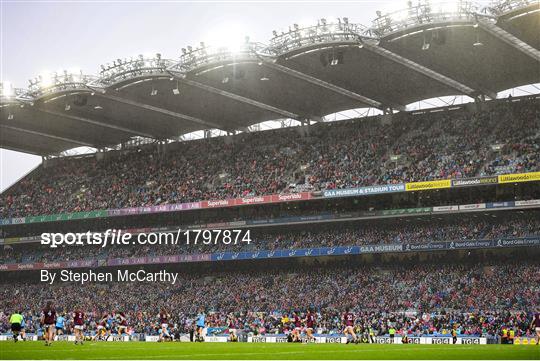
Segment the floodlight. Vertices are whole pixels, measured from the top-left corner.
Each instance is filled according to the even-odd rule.
[[[66,104],[65,107],[65,111],[69,111],[71,108],[72,107],[68,104]]]
[[[179,95],[180,93],[179,89],[178,88],[174,88],[173,90],[172,88],[172,91],[174,95]]]
[[[54,84],[54,80],[52,74],[49,72],[45,72],[39,75],[39,77],[40,87],[48,87],[53,85]],[[56,77],[56,74],[53,76]]]
[[[238,52],[244,48],[245,44],[249,43],[250,39],[245,35],[246,33],[242,27],[238,24],[224,24],[219,26],[219,29],[214,30],[206,36],[205,41],[210,47],[221,48],[225,48],[229,51],[233,53]]]

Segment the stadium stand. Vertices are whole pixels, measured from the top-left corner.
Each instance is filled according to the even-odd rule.
[[[287,249],[291,250],[318,247],[355,246],[391,244],[429,244],[433,242],[491,240],[524,238],[540,236],[540,217],[537,211],[532,210],[526,213],[500,214],[495,217],[474,218],[461,217],[444,221],[440,219],[434,224],[432,219],[419,221],[393,220],[389,222],[370,222],[326,223],[310,225],[308,229],[303,225],[284,227],[269,227],[261,230],[251,229],[251,243],[241,242],[235,245],[215,244],[205,245],[201,243],[197,245],[188,245],[184,242],[174,245],[135,245],[102,247],[98,246],[67,246],[56,249],[37,243],[4,246],[0,254],[0,263],[16,263],[53,262],[92,259],[126,258],[133,257],[189,254],[210,253],[229,251],[244,251]]]
[[[27,320],[27,329],[31,332],[37,328],[41,305],[36,304],[35,299],[49,299],[54,294],[58,312],[71,312],[76,306],[88,311],[86,324],[90,332],[95,331],[97,321],[104,312],[125,312],[135,333],[157,334],[159,327],[156,316],[161,308],[169,309],[172,316],[171,325],[182,332],[188,331],[190,323],[203,303],[208,314],[208,326],[220,332],[227,328],[227,315],[234,313],[238,329],[246,333],[260,334],[281,333],[292,327],[290,319],[283,319],[286,315],[291,316],[293,311],[304,313],[309,306],[316,310],[321,333],[336,333],[342,330],[341,315],[349,305],[356,315],[358,327],[372,327],[378,334],[385,334],[391,325],[412,335],[448,335],[453,324],[459,324],[463,335],[497,335],[503,325],[515,328],[519,335],[529,334],[528,323],[531,310],[539,308],[540,292],[540,274],[535,259],[494,260],[479,262],[475,259],[464,260],[449,260],[439,256],[422,263],[400,260],[378,265],[350,261],[334,261],[330,263],[267,268],[255,270],[253,264],[238,266],[231,270],[186,270],[177,284],[151,283],[144,286],[144,293],[138,283],[86,284],[82,287],[77,284],[63,283],[46,287],[32,283],[2,285],[0,292],[0,332],[7,330],[6,314],[15,309],[24,309]]]
[[[465,108],[452,112],[431,113],[426,115],[397,114],[391,124],[382,124],[379,118],[312,125],[304,136],[291,129],[287,129],[234,136],[230,139],[218,138],[180,143],[175,150],[159,155],[152,146],[129,151],[112,152],[106,160],[99,161],[94,157],[78,159],[60,159],[49,166],[37,169],[1,196],[0,214],[2,218],[167,204],[313,190],[344,188],[371,185],[466,177],[506,173],[537,171],[540,167],[538,160],[540,123],[538,100],[533,99],[517,104],[499,102],[488,111],[469,113]]]
[[[334,25],[321,18],[316,26],[276,34],[265,50],[247,39],[237,55],[205,46],[183,49],[180,61],[142,56],[105,65],[98,76],[55,74],[49,86],[37,77],[27,90],[15,89],[15,97],[1,96],[2,147],[44,156],[44,163],[0,195],[0,335],[7,339],[10,313],[22,311],[28,334],[43,335],[39,319],[45,302],[52,299],[59,314],[68,315],[65,330],[70,336],[75,328],[69,313],[83,309],[86,337],[94,337],[104,313],[111,315],[111,329],[116,332],[119,314],[127,314],[128,340],[154,338],[162,328],[158,313],[167,308],[171,331],[184,337],[193,331],[196,315],[204,309],[209,334],[224,336],[233,328],[242,336],[288,334],[294,327],[292,313],[305,314],[309,307],[316,312],[316,334],[343,336],[343,315],[350,307],[358,333],[385,335],[394,327],[399,335],[449,336],[456,329],[460,336],[482,336],[496,343],[504,328],[511,328],[519,336],[533,337],[530,320],[540,307],[540,96],[497,99],[498,93],[511,87],[538,82],[538,49],[521,29],[538,13],[531,1],[501,2],[501,8],[475,13],[461,8],[454,14],[432,12],[428,2],[407,8],[397,24],[381,12],[369,29],[341,19]],[[95,245],[50,247],[39,242],[42,232],[103,232],[114,228],[141,234],[164,230],[233,229],[250,230],[252,242],[199,244],[102,246]],[[41,272],[112,272],[119,271],[178,272],[179,282],[39,282]],[[473,102],[426,110],[406,111],[412,101],[454,95],[469,97]],[[326,115],[361,107],[377,109],[382,115],[330,122]],[[253,130],[263,121],[293,119],[299,126],[263,131]],[[97,153],[73,156],[62,154],[77,145],[97,149]],[[198,130],[205,138],[183,142],[178,139]],[[458,62],[453,61],[454,54],[467,54]]]

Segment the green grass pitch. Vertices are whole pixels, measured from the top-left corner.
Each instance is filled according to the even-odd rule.
[[[45,347],[42,342],[14,342],[0,342],[0,359],[103,359],[247,359],[525,359],[540,360],[540,346],[518,345],[405,345],[371,344],[350,345],[340,344],[270,344],[248,343],[180,343],[110,342],[87,342],[83,345],[75,345],[71,342],[56,342],[50,347]]]

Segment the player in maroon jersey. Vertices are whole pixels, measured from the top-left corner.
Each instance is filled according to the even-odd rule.
[[[108,338],[109,334],[109,331],[107,327],[107,321],[109,317],[109,314],[105,312],[102,316],[98,323],[97,328],[96,340],[97,339],[104,339]]]
[[[168,330],[169,326],[169,324],[170,314],[164,309],[162,309],[158,315],[159,320],[161,327],[161,332],[159,335],[159,342],[164,341],[162,340],[166,337],[170,339],[171,337]]]
[[[297,312],[293,312],[293,320],[294,328],[292,332],[293,340],[293,342],[301,342],[301,338],[300,338],[302,330],[302,320],[299,316]]]
[[[56,320],[56,311],[53,305],[52,301],[48,301],[46,307],[42,310],[41,322],[43,325],[45,330],[44,335],[45,342],[45,346],[50,346],[55,337],[54,332]]]
[[[535,331],[536,335],[536,345],[538,346],[540,343],[540,311],[534,314],[533,319],[531,323],[531,329],[533,329]]]
[[[358,340],[356,335],[354,331],[354,316],[355,315],[350,312],[350,308],[347,308],[345,313],[343,315],[343,323],[345,327],[344,329],[344,333],[347,338],[347,335],[351,335],[353,342],[357,343]]]
[[[116,314],[118,325],[118,334],[119,336],[123,335],[124,331],[127,335],[127,318],[124,312],[117,312]]]
[[[227,316],[228,320],[227,320],[229,331],[229,341],[233,342],[237,342],[238,340],[237,334],[236,332],[237,326],[237,322],[235,317],[232,313]]]
[[[306,328],[307,340],[309,342],[313,340],[314,342],[315,338],[313,335],[313,331],[315,327],[316,318],[315,314],[311,308],[309,308],[306,317],[304,321],[306,325]]]
[[[82,345],[84,340],[84,322],[85,314],[79,309],[77,309],[73,314],[74,331],[75,335],[75,345],[79,343]]]

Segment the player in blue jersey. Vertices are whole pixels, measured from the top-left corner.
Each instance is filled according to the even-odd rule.
[[[64,335],[65,323],[66,320],[63,314],[57,316],[55,326],[56,334],[59,335]]]
[[[23,341],[26,341],[26,334],[25,330],[26,326],[26,319],[23,312],[21,314],[23,317],[21,323],[21,327],[20,336]]]
[[[200,342],[204,342],[203,331],[205,327],[205,315],[204,310],[205,309],[201,308],[197,317],[196,325],[197,329],[196,341]]]
[[[107,332],[106,341],[112,333],[113,331],[114,325],[116,318],[113,312],[112,314],[108,314],[106,322],[106,326]]]

